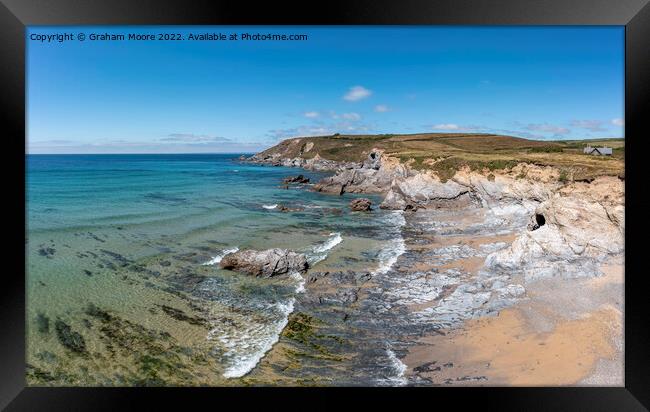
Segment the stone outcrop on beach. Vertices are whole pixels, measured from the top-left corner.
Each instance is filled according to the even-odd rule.
[[[246,273],[260,277],[270,277],[287,274],[294,272],[302,272],[308,269],[308,264],[305,255],[284,249],[275,248],[262,251],[252,250],[243,250],[228,254],[223,257],[220,263],[220,268]]]
[[[359,198],[352,200],[350,203],[350,209],[353,211],[370,211],[371,209],[372,202],[368,199],[364,198]]]

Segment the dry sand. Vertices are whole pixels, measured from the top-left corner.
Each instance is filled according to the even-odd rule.
[[[502,312],[497,316],[468,321],[462,328],[449,331],[444,335],[434,335],[423,338],[402,361],[408,366],[408,372],[431,380],[432,384],[498,386],[502,385],[539,386],[578,385],[623,386],[623,264],[613,264],[601,267],[605,276],[589,279],[550,279],[526,285],[528,299]]]

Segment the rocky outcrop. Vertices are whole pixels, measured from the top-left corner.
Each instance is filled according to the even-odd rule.
[[[478,201],[472,192],[470,187],[459,184],[451,180],[443,183],[434,175],[427,173],[421,173],[402,179],[395,179],[392,184],[391,188],[386,197],[380,206],[381,208],[403,210],[416,209],[420,207],[459,207],[472,205],[477,203]]]
[[[287,158],[278,153],[272,154],[256,154],[244,160],[247,162],[272,166],[295,167],[316,171],[336,171],[342,169],[350,169],[362,167],[362,163],[348,162],[339,162],[323,159],[317,154],[313,158],[307,159],[301,157]]]
[[[351,193],[388,193],[394,179],[407,177],[409,173],[407,167],[399,163],[399,160],[386,157],[380,150],[372,150],[362,165],[352,168],[347,168],[339,169],[335,175],[321,180],[314,186],[314,190],[321,192],[336,194]]]
[[[350,209],[353,211],[370,211],[371,209],[372,202],[368,199],[364,198],[357,198],[359,199],[355,199],[350,202]]]
[[[600,272],[596,265],[609,257],[622,254],[624,250],[624,203],[623,184],[619,179],[610,177],[601,177],[590,183],[574,183],[563,188],[538,205],[531,216],[531,223],[526,231],[515,240],[510,247],[490,255],[486,259],[486,267],[497,270],[520,271],[530,280],[552,276],[573,277],[595,276]]]
[[[221,268],[250,274],[259,277],[271,277],[296,272],[302,272],[308,269],[308,263],[304,254],[297,253],[284,249],[275,248],[263,251],[247,250],[239,251],[225,255],[222,259],[220,263]]]

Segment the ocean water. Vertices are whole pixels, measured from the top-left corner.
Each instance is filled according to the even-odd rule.
[[[160,362],[173,364],[184,384],[218,384],[247,375],[278,339],[294,306],[296,296],[306,290],[301,274],[275,279],[260,279],[219,269],[218,263],[225,254],[240,249],[289,248],[306,254],[315,271],[320,267],[356,268],[384,274],[403,250],[403,241],[386,228],[387,222],[404,223],[391,212],[351,213],[346,206],[355,195],[333,196],[309,191],[309,185],[283,187],[281,178],[301,173],[316,181],[326,174],[280,167],[270,167],[240,163],[235,154],[190,154],[182,155],[27,155],[27,359],[32,371],[39,371],[40,381],[79,385],[130,385],[144,374],[155,380],[146,356],[161,356]],[[79,355],[61,343],[71,336],[84,339]],[[282,213],[280,205],[300,210]],[[98,308],[110,314],[102,316],[88,307]]]

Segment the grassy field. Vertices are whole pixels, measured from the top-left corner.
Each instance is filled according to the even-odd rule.
[[[341,135],[306,137],[286,140],[261,153],[266,154],[278,153],[287,158],[302,157],[308,159],[318,154],[322,158],[339,161],[363,161],[374,147],[379,149],[418,170],[429,169],[435,171],[443,180],[451,177],[459,168],[467,166],[474,170],[500,170],[509,168],[521,162],[556,167],[570,180],[589,180],[602,175],[612,175],[624,178],[624,139],[575,140],[557,141],[538,141],[509,136],[486,134],[447,134],[431,133],[427,134],[393,135]],[[603,145],[614,148],[612,156],[595,156],[582,154],[583,148],[588,144],[597,148]]]

